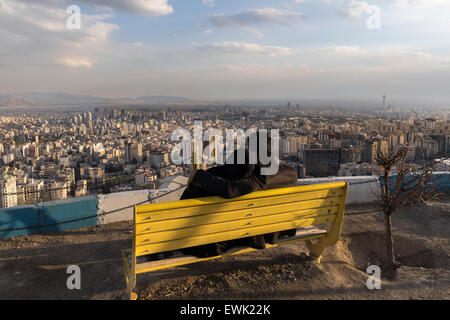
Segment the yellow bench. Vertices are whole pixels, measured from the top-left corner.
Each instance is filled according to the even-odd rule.
[[[319,261],[324,248],[337,242],[341,233],[344,210],[348,186],[346,182],[334,182],[315,185],[284,188],[256,192],[232,199],[226,199],[218,197],[210,197],[136,206],[134,212],[134,222],[132,248],[122,251],[123,264],[129,298],[136,299],[136,295],[133,291],[136,284],[136,275],[148,272],[249,252],[256,250],[251,248],[234,248],[222,255],[208,258],[200,258],[180,254],[167,259],[137,264],[137,257],[145,255],[213,243],[297,228],[297,235],[273,245],[268,244],[267,248],[299,241],[306,241],[311,256]],[[319,239],[315,244],[312,239]]]

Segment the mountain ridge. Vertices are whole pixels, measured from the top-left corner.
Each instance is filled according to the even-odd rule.
[[[185,97],[173,96],[166,96],[146,95],[135,98],[107,98],[89,95],[78,95],[56,92],[25,92],[21,93],[7,94],[0,95],[0,106],[23,106],[34,107],[32,106],[79,105],[106,104],[113,103],[173,103],[189,102],[193,101]]]

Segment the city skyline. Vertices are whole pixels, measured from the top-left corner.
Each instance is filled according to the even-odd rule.
[[[444,106],[450,103],[450,95],[446,85],[450,80],[450,52],[447,39],[450,35],[450,4],[445,1],[398,0],[382,1],[314,1],[302,0],[270,1],[179,0],[87,1],[30,0],[24,1],[0,0],[0,41],[8,45],[0,47],[0,95],[22,92],[64,92],[70,94],[83,94],[114,99],[131,98],[147,95],[184,97],[199,101],[226,100],[316,99],[329,100],[337,99],[377,101],[382,105],[382,94],[387,93],[387,104],[421,104]],[[81,30],[67,30],[66,23],[68,17],[67,6],[77,4],[81,11]],[[373,6],[380,10],[379,30],[369,28],[369,18],[373,16]]]
[[[375,157],[379,151],[387,154],[407,145],[408,151],[406,160],[410,166],[419,167],[426,161],[445,171],[449,170],[450,139],[448,122],[450,111],[411,111],[386,109],[381,111],[334,108],[300,108],[292,103],[281,108],[277,106],[262,107],[226,106],[162,106],[151,108],[111,106],[90,108],[90,111],[57,109],[44,111],[33,110],[0,110],[0,208],[94,194],[105,194],[130,190],[154,189],[166,184],[168,179],[188,176],[192,169],[191,158],[179,163],[175,157],[179,156],[179,134],[191,136],[182,138],[190,141],[198,128],[219,130],[224,138],[226,132],[259,128],[274,129],[280,138],[278,147],[272,146],[271,150],[279,150],[280,160],[296,168],[298,178],[365,175],[377,175]],[[214,138],[214,150],[221,150],[220,135]],[[201,161],[196,164],[204,168],[217,164]],[[207,160],[209,151],[199,151]]]

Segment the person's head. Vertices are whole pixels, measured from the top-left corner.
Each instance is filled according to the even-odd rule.
[[[265,168],[270,166],[270,164],[261,164],[268,161],[261,161],[261,156],[272,159],[271,148],[272,139],[271,141],[270,131],[262,131],[258,130],[250,133],[245,139],[245,148],[240,148],[236,150],[227,158],[225,160],[222,171],[228,173],[227,179],[231,180],[235,180],[255,174],[261,174],[261,168]]]
[[[279,145],[276,144],[279,143],[278,132],[277,130],[267,130],[258,130],[250,134],[248,138],[248,143],[246,143],[249,149],[249,153],[250,163],[256,163],[259,170],[259,175],[274,175],[278,172],[279,166]],[[270,136],[273,132],[274,136]]]
[[[246,148],[250,154],[254,154],[253,155],[256,159],[256,164],[261,165],[261,155],[263,156],[267,155],[267,157],[271,157],[271,142],[272,144],[270,132],[269,130],[265,131],[260,130],[256,130],[255,132],[250,133],[246,139]]]
[[[257,166],[249,163],[249,154],[247,149],[240,149],[234,151],[226,160],[223,166],[225,168],[225,172],[227,172],[227,179],[232,180],[236,180],[250,176],[254,174]],[[245,155],[244,156],[244,161],[242,161],[242,156],[238,156],[241,154]]]

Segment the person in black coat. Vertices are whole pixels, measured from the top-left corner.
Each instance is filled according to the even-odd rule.
[[[247,149],[245,152],[245,164],[237,164],[237,159],[238,151],[233,152],[234,164],[227,164],[214,167],[207,170],[194,170],[189,177],[188,185],[179,200],[198,198],[212,196],[218,196],[229,199],[241,196],[252,192],[287,187],[297,186],[297,175],[295,169],[288,165],[280,164],[278,172],[273,175],[262,175],[261,170],[262,166],[258,164],[249,164],[249,157]],[[238,246],[248,246],[257,249],[264,249],[266,243],[275,244],[280,236],[295,236],[296,229],[256,236],[230,241],[221,242],[182,249],[180,251],[185,254],[194,255],[202,258],[216,256],[224,253],[233,247]],[[170,252],[148,255],[148,260],[158,260],[171,256]]]
[[[181,197],[181,200],[211,196],[219,196],[223,198],[233,198],[257,191],[297,186],[297,175],[294,169],[288,165],[280,164],[278,172],[274,175],[261,175],[261,165],[241,164],[225,164],[225,165],[214,167],[207,170],[195,170],[191,175],[186,189]],[[243,245],[258,249],[264,249],[266,242],[272,244],[277,243],[279,236],[291,236],[295,235],[295,229],[287,231],[273,233],[231,241],[222,242],[182,249],[182,253],[194,255],[200,257],[209,257],[219,255],[224,253],[231,248],[235,246]],[[237,152],[235,152],[233,157],[237,158]],[[246,153],[246,159],[248,159],[248,153]]]

